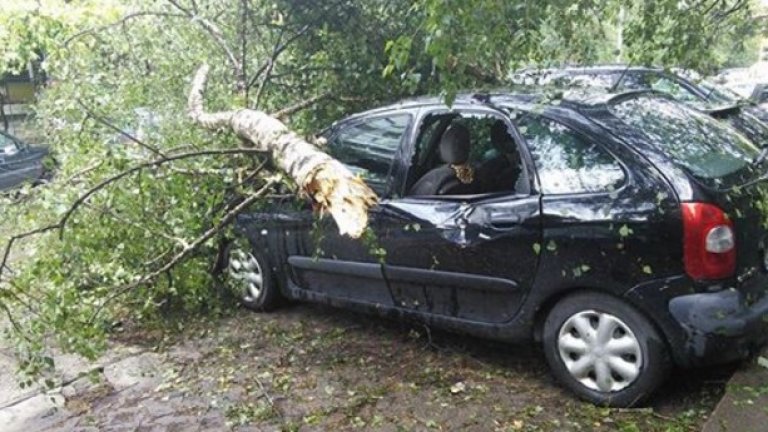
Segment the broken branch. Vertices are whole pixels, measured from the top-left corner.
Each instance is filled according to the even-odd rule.
[[[255,149],[269,153],[274,163],[297,183],[303,191],[319,204],[321,210],[329,212],[336,222],[340,232],[355,238],[362,234],[368,223],[368,209],[377,202],[377,196],[362,180],[354,175],[341,163],[288,129],[280,120],[261,111],[246,109],[210,113],[206,113],[203,108],[203,93],[209,67],[203,64],[198,70],[193,80],[188,100],[188,114],[193,120],[204,128],[213,130],[230,129],[242,138],[252,144]]]

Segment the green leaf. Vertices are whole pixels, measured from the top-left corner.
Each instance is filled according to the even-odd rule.
[[[547,248],[547,250],[551,252],[555,252],[557,249],[557,245],[554,240],[549,240],[549,241],[546,248]]]
[[[623,237],[627,237],[632,234],[633,234],[633,230],[632,229],[628,227],[629,226],[625,224],[621,226],[619,230],[619,234],[623,239]]]
[[[642,269],[645,274],[652,274],[652,270],[651,266],[647,265],[644,265]]]
[[[541,244],[537,242],[532,245],[533,250],[536,255],[539,255],[541,251]]]

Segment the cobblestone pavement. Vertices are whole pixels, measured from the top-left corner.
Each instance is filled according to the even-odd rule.
[[[12,358],[0,351],[0,421],[2,431],[75,431],[358,430],[575,430],[698,430],[720,397],[731,368],[677,374],[659,394],[652,407],[634,410],[608,410],[580,402],[554,384],[539,352],[530,346],[512,346],[439,332],[316,306],[296,305],[271,314],[254,314],[239,310],[232,318],[192,325],[158,349],[151,343],[117,344],[103,359],[93,365],[62,355],[56,361],[65,372],[67,385],[53,392],[20,391],[12,383]],[[96,383],[77,375],[95,367],[101,380]]]

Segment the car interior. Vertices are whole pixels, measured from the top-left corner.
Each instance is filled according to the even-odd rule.
[[[431,114],[423,121],[417,141],[406,185],[409,196],[461,196],[511,192],[520,193],[528,193],[528,183],[518,146],[509,131],[507,123],[499,117],[483,113],[455,113]]]

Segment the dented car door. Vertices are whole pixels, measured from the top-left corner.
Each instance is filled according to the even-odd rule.
[[[540,195],[532,194],[482,197],[472,200],[454,200],[446,198],[407,198],[384,201],[376,211],[381,236],[379,241],[386,252],[384,270],[396,306],[418,312],[460,320],[497,323],[506,322],[513,318],[532,284],[538,263],[538,251],[536,245],[540,244]]]
[[[288,261],[295,286],[299,295],[318,295],[350,302],[370,304],[376,306],[393,306],[392,298],[383,275],[381,263],[377,249],[368,239],[378,237],[378,222],[372,213],[366,235],[359,239],[340,234],[334,221],[329,218],[322,218],[304,225],[296,237],[303,235],[302,247],[289,253]],[[413,114],[406,110],[398,110],[379,113],[340,124],[330,134],[327,147],[329,153],[360,177],[380,196],[388,197],[394,161],[399,158],[402,144],[412,122]],[[306,221],[312,221],[312,215],[307,207]]]

